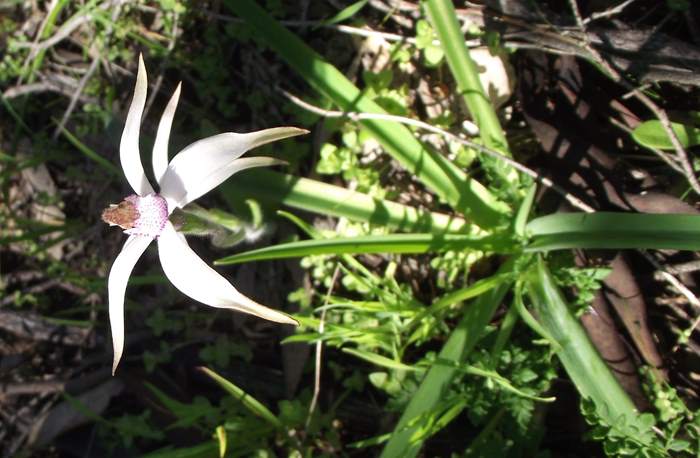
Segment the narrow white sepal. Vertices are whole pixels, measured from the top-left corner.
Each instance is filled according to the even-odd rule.
[[[123,247],[112,266],[109,275],[108,286],[109,313],[114,353],[112,372],[113,376],[121,358],[124,346],[124,305],[125,293],[129,277],[136,263],[151,242],[153,238],[141,236],[130,236]]]
[[[239,292],[224,278],[205,263],[189,246],[184,237],[175,230],[172,224],[168,222],[158,239],[158,250],[163,270],[172,284],[184,294],[199,302],[213,307],[230,309],[254,315],[264,319],[276,322],[297,325],[296,321],[285,314],[256,303]]]
[[[161,179],[167,168],[168,162],[168,147],[170,134],[173,120],[177,106],[181,90],[181,83],[179,83],[173,94],[162,115],[159,124],[154,144],[152,160],[156,182],[160,183]]]
[[[250,149],[278,140],[307,133],[304,129],[292,127],[279,127],[244,134],[230,133],[225,133],[206,138],[193,143],[185,148],[173,158],[160,182],[162,196],[168,200],[170,212],[175,208],[169,205],[173,203],[178,207],[182,207],[216,187],[241,168],[236,163],[236,159]],[[250,164],[247,168],[255,166]]]
[[[139,55],[139,60],[136,84],[132,101],[128,113],[121,139],[120,146],[120,159],[123,171],[129,183],[134,191],[140,196],[144,196],[154,192],[146,176],[141,162],[139,146],[139,133],[142,115],[146,101],[147,87],[147,75],[142,55]]]

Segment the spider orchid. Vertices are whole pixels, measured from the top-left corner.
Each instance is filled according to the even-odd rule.
[[[114,352],[112,375],[122,356],[124,344],[124,302],[127,283],[135,264],[153,240],[157,240],[159,257],[165,274],[175,287],[194,300],[213,307],[237,310],[276,322],[297,325],[296,321],[284,314],[259,304],[240,293],[226,280],[203,261],[189,246],[184,236],[176,230],[169,217],[175,208],[181,208],[216,187],[236,172],[253,167],[273,165],[284,162],[272,158],[260,157],[238,158],[247,151],[270,142],[306,133],[303,129],[288,127],[272,128],[246,134],[224,133],[194,142],[181,151],[168,163],[168,144],[170,132],[180,93],[179,84],[165,109],[159,124],[153,150],[153,169],[160,191],[156,193],[146,177],[140,158],[139,143],[139,130],[147,92],[147,76],[143,59],[140,55],[134,95],[127,117],[120,144],[120,161],[127,180],[135,192],[117,205],[111,205],[102,213],[102,218],[107,224],[120,226],[129,237],[111,268],[108,281],[109,310]]]

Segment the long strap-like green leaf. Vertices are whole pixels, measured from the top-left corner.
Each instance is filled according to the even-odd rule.
[[[457,211],[472,219],[481,227],[488,228],[504,224],[510,209],[503,203],[499,201],[479,182],[466,176],[464,172],[445,158],[419,142],[407,127],[392,121],[378,120],[365,120],[361,123],[383,146],[387,152]],[[300,39],[277,22],[252,0],[226,0],[224,4],[256,29],[255,39],[265,43],[275,51],[315,89],[329,98],[343,110],[357,112],[386,113],[383,109],[367,97],[337,69],[309,47]]]
[[[596,249],[628,249],[632,248],[653,249],[700,250],[700,215],[674,214],[642,214],[610,212],[597,212],[595,213],[559,213],[536,218],[527,224],[526,231],[531,237],[531,243],[526,247],[526,251],[546,251],[560,249],[585,248]]]
[[[453,4],[451,0],[426,0],[424,4],[430,21],[437,34],[449,66],[455,79],[460,92],[464,99],[474,120],[480,129],[480,136],[486,146],[499,151],[504,154],[510,155],[506,138],[497,115],[481,83],[476,65],[470,56],[463,33],[460,29]],[[493,168],[505,181],[515,184],[518,180],[518,175],[513,168],[503,163],[499,163]]]
[[[367,222],[373,225],[408,232],[430,232],[434,234],[465,233],[469,232],[469,225],[463,218],[442,213],[430,212],[383,199],[379,199],[360,192],[318,181],[263,169],[251,169],[238,173],[219,188],[225,198],[239,202],[249,198],[261,199],[271,203],[282,204],[295,208],[330,216],[344,217],[357,222]]]

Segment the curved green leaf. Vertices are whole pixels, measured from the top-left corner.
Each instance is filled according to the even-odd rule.
[[[526,274],[526,286],[541,325],[559,346],[555,351],[569,376],[582,396],[592,400],[599,415],[609,424],[615,425],[634,437],[633,430],[626,428],[639,414],[626,392],[622,388],[589,339],[584,329],[573,315],[541,257]]]
[[[457,216],[427,211],[385,200],[375,198],[363,193],[309,179],[262,169],[242,171],[220,186],[221,194],[228,200],[240,201],[250,198],[256,198],[326,215],[344,217],[353,220],[404,231],[419,232],[466,232],[470,226],[464,219]]]
[[[659,120],[650,120],[642,123],[633,130],[632,137],[639,145],[650,148],[673,150],[674,146]],[[693,126],[672,122],[671,126],[681,144],[685,148],[700,144],[700,128]]]
[[[532,237],[531,242],[525,249],[529,251],[544,251],[560,249],[585,248],[594,249],[628,249],[637,248],[691,250],[700,250],[700,215],[672,214],[643,214],[604,212],[595,213],[565,213],[550,215],[534,219],[527,226],[527,230]]]
[[[282,423],[266,406],[233,383],[207,367],[199,367],[199,369],[216,382],[221,387],[244,405],[249,411],[263,419],[276,428],[282,428]]]
[[[507,253],[515,250],[513,245],[507,238],[496,236],[476,236],[452,234],[441,235],[431,234],[391,234],[389,235],[376,235],[342,238],[305,240],[272,246],[230,256],[217,260],[215,264],[223,265],[254,261],[307,256],[311,255],[328,254],[401,253],[416,253],[439,252],[470,249],[483,251]]]
[[[458,21],[454,6],[451,0],[429,0],[423,2],[429,19],[435,30],[440,40],[440,44],[459,89],[471,114],[479,127],[481,138],[486,146],[499,151],[510,157],[509,147],[497,115],[481,83],[477,66],[471,57]],[[491,168],[507,182],[517,184],[518,176],[515,170],[510,165],[500,162]]]

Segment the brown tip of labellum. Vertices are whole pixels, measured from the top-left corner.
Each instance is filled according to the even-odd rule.
[[[101,218],[103,221],[111,226],[118,226],[125,230],[133,228],[137,219],[139,218],[139,213],[135,205],[126,199],[118,204],[112,204],[102,212]]]

